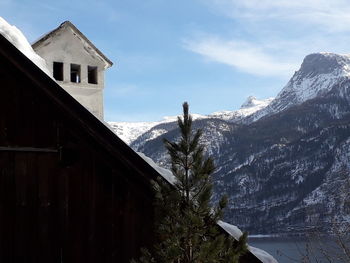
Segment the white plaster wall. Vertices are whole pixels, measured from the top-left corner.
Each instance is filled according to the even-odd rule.
[[[44,58],[49,66],[52,74],[53,68],[53,62],[64,62],[64,81],[57,81],[64,89],[83,105],[98,117],[103,119],[103,100],[104,78],[104,71],[108,66],[104,60],[81,38],[69,27],[65,27],[60,30],[54,35],[41,43],[35,50],[40,56]],[[81,83],[74,83],[70,81],[70,67],[71,63],[81,65]],[[98,69],[97,80],[98,84],[92,84],[88,83],[88,77],[87,72],[88,66],[94,66]]]

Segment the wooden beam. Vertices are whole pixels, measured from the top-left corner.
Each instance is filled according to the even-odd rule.
[[[58,150],[47,148],[42,148],[24,147],[8,147],[0,146],[0,153],[1,151],[10,152],[36,152],[53,153],[58,153]]]

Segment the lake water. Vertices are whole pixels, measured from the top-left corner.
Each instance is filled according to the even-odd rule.
[[[274,237],[254,238],[250,237],[248,243],[250,245],[264,250],[270,254],[280,263],[301,262],[305,262],[302,260],[303,256],[307,254],[306,251],[307,251],[306,246],[312,244],[312,247],[319,247],[318,242],[314,241],[308,241],[307,239],[299,238],[278,237]],[[329,242],[324,246],[328,251],[326,252],[332,256],[336,254],[335,249],[339,252],[339,248],[335,244],[334,242]],[[324,262],[329,262],[322,254],[319,249],[315,249],[313,254],[316,255],[318,261],[314,259],[306,262],[317,262],[321,263]],[[334,263],[348,262],[350,261],[333,260]]]

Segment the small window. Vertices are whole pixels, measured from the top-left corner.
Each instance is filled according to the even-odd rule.
[[[97,78],[97,67],[92,66],[88,66],[88,83],[95,84],[97,84],[98,83]]]
[[[81,81],[81,69],[80,65],[75,64],[71,64],[71,82],[78,83],[82,82]]]
[[[53,62],[53,75],[54,79],[59,81],[63,81],[63,63],[61,62]]]

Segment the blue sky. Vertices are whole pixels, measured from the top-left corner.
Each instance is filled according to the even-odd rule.
[[[105,107],[105,119],[109,121],[156,121],[165,116],[180,114],[182,101],[189,101],[193,113],[207,114],[220,110],[233,110],[238,108],[249,95],[264,98],[276,96],[300,65],[306,54],[318,52],[350,53],[350,5],[348,0],[183,0],[172,1],[166,0],[154,0],[68,1],[0,0],[0,15],[11,24],[15,25],[32,41],[56,27],[65,20],[70,20],[108,57],[116,64],[106,72]]]

